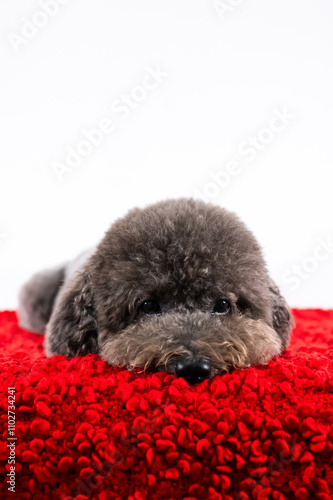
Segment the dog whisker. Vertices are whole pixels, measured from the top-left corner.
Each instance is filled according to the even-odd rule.
[[[158,366],[162,364],[167,365],[173,357],[174,358],[184,355],[191,356],[191,352],[185,349],[169,349],[171,350],[165,352],[159,360],[157,364],[157,366]]]
[[[226,341],[209,343],[200,341],[196,343],[200,348],[207,351],[210,359],[217,362],[217,364],[225,366],[229,368],[234,366],[243,367],[248,365],[245,361],[247,355],[247,351],[246,346],[239,342],[235,341],[232,342]]]

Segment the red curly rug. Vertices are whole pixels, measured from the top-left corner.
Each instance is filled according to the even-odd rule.
[[[45,358],[42,348],[43,336],[18,329],[15,312],[0,313],[1,440],[0,445],[0,498],[46,500],[52,499],[145,500],[233,500],[262,499],[331,500],[333,494],[333,311],[311,310],[293,310],[296,324],[290,348],[282,358],[274,360],[266,367],[252,368],[224,375],[191,387],[182,379],[163,373],[144,375],[110,367],[96,355],[68,360],[61,356]],[[12,436],[8,436],[8,403],[16,416],[15,429],[11,428]],[[8,387],[15,387],[15,392],[8,393]],[[12,483],[15,492],[9,491]]]

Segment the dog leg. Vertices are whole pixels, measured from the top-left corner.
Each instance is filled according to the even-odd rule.
[[[20,291],[19,296],[18,314],[20,327],[38,333],[44,333],[46,325],[50,318],[54,302],[60,288],[65,278],[66,266],[63,266],[39,272],[33,275],[26,284],[24,284]]]
[[[79,254],[75,259],[55,268],[45,270],[34,274],[26,284],[21,289],[19,295],[18,315],[20,327],[30,330],[37,333],[44,333],[52,313],[56,298],[63,285],[65,286],[69,279],[74,276],[87,259],[93,253],[95,248],[93,247]]]

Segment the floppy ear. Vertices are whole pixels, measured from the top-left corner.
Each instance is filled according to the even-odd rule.
[[[278,287],[272,279],[270,279],[269,288],[271,294],[272,302],[272,318],[273,326],[275,330],[279,335],[282,341],[282,346],[284,351],[288,347],[290,339],[290,334],[291,330],[294,325],[293,319],[289,308],[283,296],[282,296]]]
[[[98,353],[97,331],[97,322],[95,317],[94,300],[91,280],[88,274],[82,269],[75,277],[68,280],[64,285],[58,296],[49,322],[46,328],[45,347],[46,355],[51,356],[57,354],[64,355],[68,357],[79,356],[83,356],[90,353]]]

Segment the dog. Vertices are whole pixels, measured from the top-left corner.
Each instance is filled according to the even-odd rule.
[[[59,354],[71,357],[97,352],[109,365],[165,371],[183,378],[191,385],[235,369],[267,364],[272,358],[281,354],[288,346],[293,323],[290,311],[277,286],[269,276],[260,246],[253,234],[236,215],[220,207],[197,200],[182,198],[163,201],[143,208],[132,209],[123,217],[114,222],[96,248],[82,254],[74,261],[53,269],[36,274],[22,288],[19,297],[18,315],[21,327],[37,332],[46,332],[44,345],[47,356]]]

